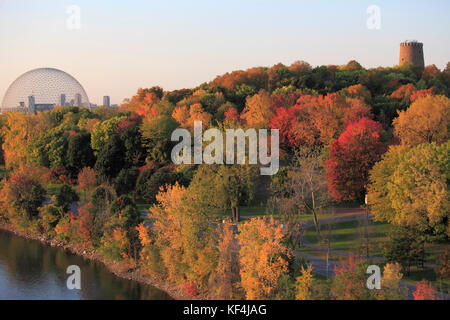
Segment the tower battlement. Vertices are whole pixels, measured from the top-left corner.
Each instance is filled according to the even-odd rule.
[[[407,41],[400,43],[400,50],[399,65],[402,65],[406,63],[410,63],[418,67],[424,68],[425,64],[424,60],[423,47],[423,43],[414,40],[412,41]]]

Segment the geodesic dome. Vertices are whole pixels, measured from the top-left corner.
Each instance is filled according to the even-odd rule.
[[[65,94],[65,101],[69,104],[72,100],[76,103],[77,99],[76,95],[80,93],[82,106],[88,107],[90,105],[88,97],[82,85],[73,77],[67,73],[57,69],[49,68],[40,68],[26,72],[16,79],[10,86],[6,92],[1,105],[2,109],[14,109],[19,107],[22,101],[28,107],[28,96],[34,96],[34,103],[37,105],[50,105],[59,106],[61,103],[61,95]]]

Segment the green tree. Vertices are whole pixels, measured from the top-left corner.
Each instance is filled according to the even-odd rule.
[[[148,149],[148,157],[152,160],[162,163],[168,163],[171,158],[171,151],[174,145],[170,138],[174,130],[178,127],[178,123],[169,114],[152,118],[147,118],[142,122],[141,130],[144,142]]]
[[[90,144],[91,137],[89,133],[81,132],[70,137],[68,141],[67,158],[67,169],[70,171],[72,178],[75,178],[81,170],[85,167],[93,167],[95,163],[95,159],[93,151]]]
[[[79,197],[75,190],[70,186],[68,185],[63,185],[58,191],[56,194],[55,199],[55,205],[62,208],[65,212],[69,210],[69,206],[73,203],[79,201]]]

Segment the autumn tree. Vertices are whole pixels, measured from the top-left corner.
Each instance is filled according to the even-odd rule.
[[[333,93],[326,96],[319,96],[305,95],[300,97],[295,105],[287,109],[278,107],[270,123],[271,128],[280,130],[281,142],[289,142],[291,146],[310,145],[328,145],[342,133],[349,123],[356,122],[365,117],[372,118],[370,108],[360,100],[343,96],[342,94]]]
[[[247,300],[264,299],[269,299],[275,295],[278,289],[280,277],[288,272],[288,261],[290,253],[283,243],[285,234],[280,223],[272,217],[268,219],[259,216],[239,225],[239,236],[238,236],[240,248],[239,259],[241,267],[240,273],[241,277],[241,285],[245,291]]]
[[[93,169],[89,167],[85,167],[79,172],[77,182],[78,180],[78,184],[77,188],[84,193],[85,197],[87,195],[86,194],[92,191],[97,185],[96,173]]]
[[[437,142],[438,143],[446,142],[449,138],[450,116],[450,99],[444,96],[428,96],[417,100],[405,111],[400,111],[398,118],[394,119],[394,132],[403,144],[412,145],[417,145],[423,143]]]
[[[413,293],[414,300],[436,300],[436,292],[431,283],[430,283],[426,280],[424,279],[418,283],[416,287],[416,289]]]
[[[176,107],[173,112],[172,116],[182,127],[187,129],[193,132],[194,124],[195,121],[201,121],[204,128],[209,126],[211,122],[211,115],[203,110],[203,106],[199,103],[194,104],[189,106],[190,107],[184,106]]]
[[[219,234],[218,245],[217,243],[218,253],[218,259],[217,266],[209,282],[209,288],[213,297],[217,299],[229,300],[238,298],[240,294],[238,287],[240,279],[239,270],[239,249],[237,241],[234,234],[233,224],[229,220],[225,220],[223,224],[218,226],[217,230]]]
[[[214,226],[211,222],[216,218],[207,209],[202,199],[176,184],[161,190],[157,197],[157,204],[151,208],[149,216],[154,222],[152,229],[155,239],[155,244],[158,248],[169,279],[178,282],[185,281],[200,288],[206,288],[209,279],[217,264],[217,254],[214,243]]]
[[[450,277],[450,246],[446,246],[446,247],[441,253],[438,258],[438,262],[435,270],[438,275],[441,279],[449,279]]]
[[[244,203],[249,203],[254,198],[256,182],[258,178],[258,168],[250,165],[201,165],[197,171],[189,187],[192,192],[197,194],[202,199],[208,199],[210,209],[231,209],[232,217],[234,222],[240,221],[240,206]],[[214,200],[210,198],[211,191],[215,194]]]
[[[7,179],[2,181],[2,187],[0,191],[0,200],[2,215],[10,220],[14,225],[26,228],[39,216],[39,207],[41,207],[45,199],[46,191],[39,182],[21,173],[12,172]]]
[[[381,156],[385,149],[382,139],[381,123],[364,118],[357,122],[350,124],[342,134],[332,145],[330,151],[330,159],[325,162],[326,175],[330,194],[337,201],[361,199],[365,193],[369,180],[369,171],[376,162],[380,160]]]
[[[408,287],[400,285],[400,281],[404,275],[401,272],[402,266],[398,263],[389,263],[385,265],[383,271],[383,275],[381,279],[381,289],[373,290],[376,299],[381,300],[406,300],[408,297]]]
[[[6,123],[2,128],[2,133],[4,142],[2,146],[4,153],[5,166],[8,168],[13,168],[26,163],[28,146],[30,145],[35,137],[40,135],[47,127],[46,123],[39,116],[25,114],[17,112],[7,113]]]
[[[301,214],[312,213],[318,237],[320,238],[320,230],[318,222],[318,215],[327,205],[329,201],[327,183],[323,171],[323,157],[321,148],[317,147],[303,147],[295,150],[295,154],[292,166],[283,170],[282,168],[276,175],[272,176],[272,181],[271,188],[272,194],[268,202],[268,212],[280,215],[287,229],[288,236],[294,243],[298,243],[300,238],[299,232],[301,231],[300,221],[299,217]]]
[[[382,161],[376,164],[370,174],[371,183],[369,187],[368,200],[371,211],[377,221],[386,221],[395,225],[417,229],[421,234],[433,237],[448,237],[450,233],[448,221],[448,203],[449,193],[447,185],[449,170],[447,162],[450,150],[450,141],[441,145],[431,144],[423,144],[412,148],[404,146],[392,147],[383,157]]]
[[[367,276],[366,272],[368,264],[350,255],[347,261],[343,261],[339,264],[335,266],[335,276],[333,279],[331,287],[331,293],[335,300],[371,300],[372,298],[370,291],[366,286]]]
[[[245,123],[247,127],[252,128],[258,129],[263,128],[268,128],[269,123],[273,113],[272,104],[273,106],[272,98],[269,93],[263,90],[262,89],[259,93],[251,97],[247,97],[246,106],[241,115],[241,118]]]
[[[301,275],[296,278],[296,300],[311,300],[312,298],[312,294],[311,294],[313,282],[312,267],[310,264],[306,269],[302,266]]]

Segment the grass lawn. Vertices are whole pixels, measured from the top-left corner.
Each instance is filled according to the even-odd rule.
[[[331,234],[331,248],[337,250],[350,251],[358,255],[365,246],[364,227],[361,221],[348,221],[330,225],[331,229],[329,232],[328,225],[321,225],[321,230],[322,236],[327,237]],[[371,222],[369,226],[369,255],[382,255],[382,251],[381,244],[387,240],[387,235],[391,227],[388,223]],[[308,241],[314,244],[318,243],[316,231],[314,227],[306,229],[305,237]],[[321,244],[325,246],[326,242]]]
[[[48,184],[47,187],[47,191],[50,196],[55,196],[59,190],[60,190],[63,185],[64,184]]]

